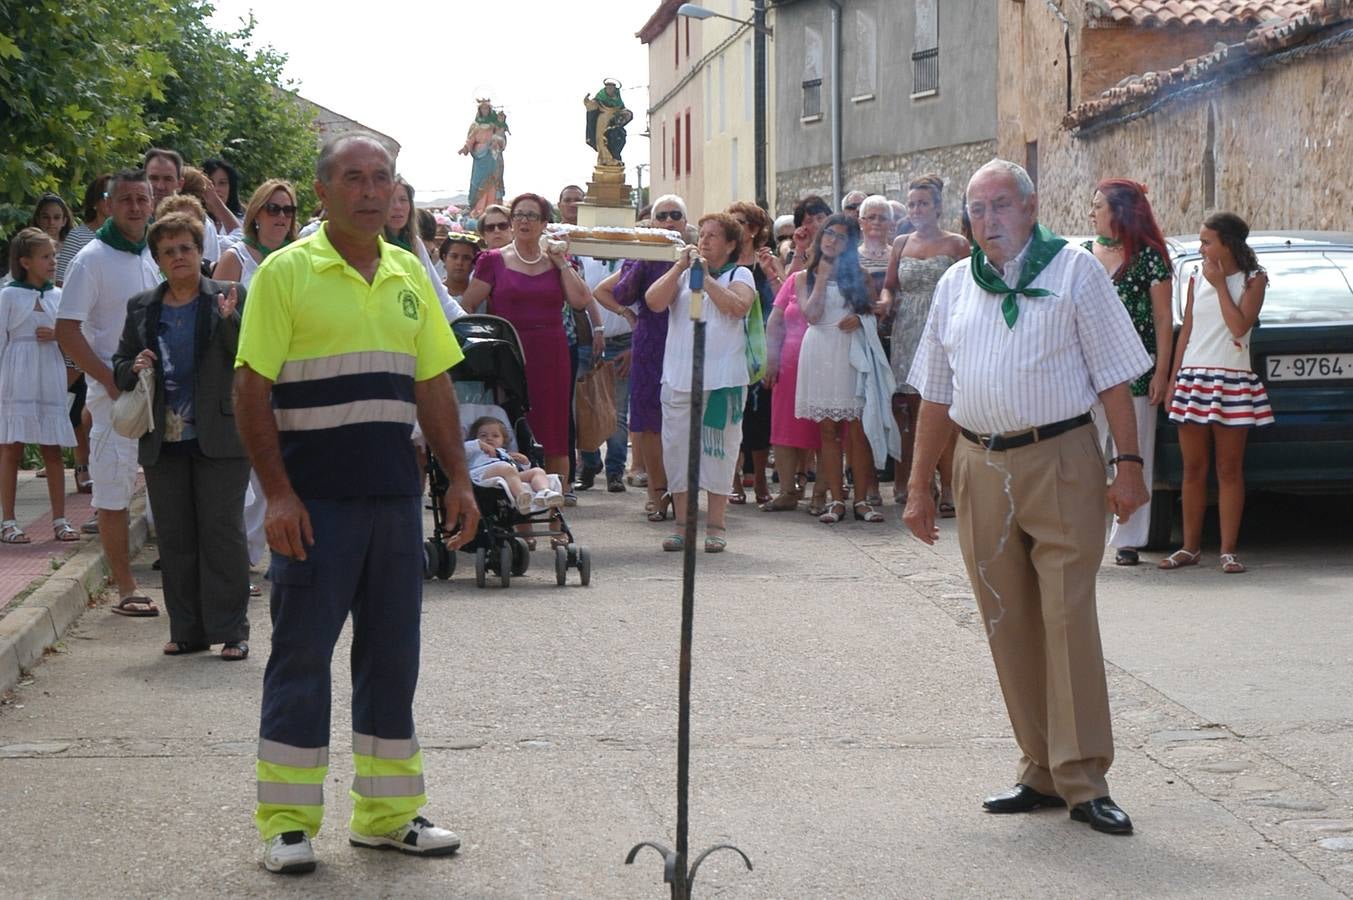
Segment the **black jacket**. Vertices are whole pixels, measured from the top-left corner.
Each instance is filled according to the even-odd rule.
[[[196,440],[203,455],[215,458],[244,458],[245,453],[235,425],[232,393],[233,377],[245,291],[242,285],[236,286],[238,305],[229,318],[222,318],[215,299],[217,294],[228,294],[232,283],[215,281],[204,277],[200,279],[195,348],[196,365],[194,391]],[[152,466],[158,459],[163,435],[165,411],[164,379],[158,335],[163,300],[168,288],[167,282],[129,299],[123,335],[112,359],[115,382],[120,391],[133,390],[138,376],[131,370],[136,357],[145,348],[156,354],[153,411],[155,427],[140,439],[138,461],[143,466]]]

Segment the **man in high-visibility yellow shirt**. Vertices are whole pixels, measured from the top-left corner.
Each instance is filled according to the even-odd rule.
[[[447,372],[462,356],[419,259],[381,239],[394,185],[393,160],[375,139],[358,133],[333,140],[320,153],[315,187],[330,216],[320,231],[266,257],[252,280],[236,361],[236,421],[268,502],[266,525],[272,553],[272,649],[264,679],[259,751],[256,821],[265,843],[264,868],[288,874],[315,870],[310,840],[321,826],[330,726],[330,659],[348,613],[352,616],[354,808],[349,827],[352,845],[443,856],[457,851],[461,839],[417,814],[427,799],[411,707],[418,675],[422,572],[422,482],[410,438],[415,418],[451,480],[445,509],[456,530],[451,550],[473,537],[479,520],[466,468],[456,399]]]

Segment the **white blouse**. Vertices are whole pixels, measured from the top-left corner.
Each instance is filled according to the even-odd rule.
[[[745,351],[746,340],[744,318],[727,315],[706,297],[703,306],[705,321],[705,359],[703,386],[705,391],[726,387],[748,385],[749,379]],[[694,332],[694,324],[690,317],[689,271],[682,276],[676,299],[669,308],[670,312],[663,364],[662,383],[678,391],[690,391]],[[754,278],[748,268],[739,266],[719,277],[716,281],[725,286],[740,282],[755,291]]]

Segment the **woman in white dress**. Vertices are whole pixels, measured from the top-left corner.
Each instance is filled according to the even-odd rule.
[[[876,471],[869,444],[859,423],[865,408],[865,394],[860,389],[859,370],[850,362],[854,332],[862,327],[866,317],[872,320],[874,294],[871,280],[859,263],[859,234],[853,220],[843,214],[830,217],[819,231],[807,269],[794,275],[798,301],[809,325],[800,350],[795,402],[795,416],[819,422],[822,444],[816,475],[833,498],[818,520],[833,525],[846,516],[842,464],[843,450],[848,453],[855,484],[854,518],[869,522],[884,522],[884,516],[865,499],[876,490]]]
[[[247,289],[260,263],[271,253],[282,248],[297,238],[296,214],[297,208],[295,188],[285,180],[271,178],[254,191],[246,208],[241,226],[243,238],[224,251],[213,272],[213,280],[239,283]],[[251,567],[259,565],[268,549],[265,525],[266,513],[266,500],[256,475],[251,471],[245,498],[244,521]],[[253,596],[261,593],[256,585],[251,584],[250,591]]]
[[[15,518],[17,475],[25,444],[39,444],[48,475],[47,482],[56,541],[78,541],[78,533],[64,517],[64,474],[61,447],[76,443],[67,408],[66,365],[55,339],[54,324],[61,291],[51,283],[56,271],[57,243],[42,230],[32,227],[20,231],[11,242],[9,263],[12,282],[0,291],[0,505],[3,509],[3,521],[0,525],[0,543],[23,544],[31,542]]]

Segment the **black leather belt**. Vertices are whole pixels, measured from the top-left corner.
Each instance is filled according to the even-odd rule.
[[[1057,436],[1078,427],[1089,424],[1093,421],[1091,413],[1087,412],[1079,416],[1033,428],[1027,431],[1004,434],[992,434],[982,435],[960,427],[961,434],[970,441],[994,451],[1003,451],[1020,447]]]

